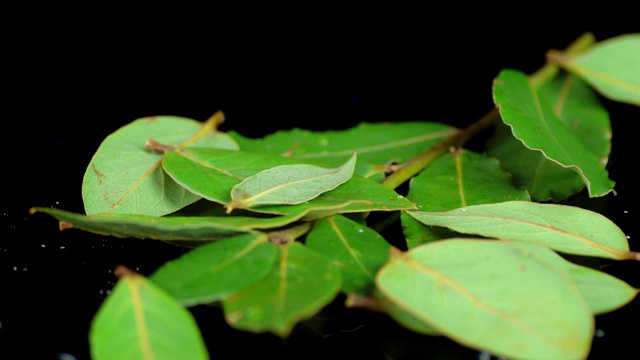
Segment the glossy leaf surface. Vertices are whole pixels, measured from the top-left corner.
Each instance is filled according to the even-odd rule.
[[[506,242],[478,239],[448,239],[420,246],[405,253],[398,251],[393,252],[389,263],[380,270],[376,279],[377,286],[384,296],[404,310],[430,325],[444,335],[464,345],[509,358],[528,359],[576,359],[585,358],[589,352],[594,330],[594,318],[587,304],[567,273]]]
[[[527,148],[542,152],[545,157],[564,167],[569,168],[578,173],[585,183],[591,197],[604,196],[613,190],[614,182],[608,178],[608,173],[601,165],[600,159],[589,150],[566,126],[562,124],[545,98],[540,97],[537,91],[529,81],[526,74],[516,70],[506,69],[501,71],[494,82],[493,91],[494,101],[504,122],[512,128],[513,135],[523,143]]]
[[[358,161],[355,171],[356,175],[369,177],[374,174],[384,172],[386,166],[392,162],[402,162],[407,161],[452,135],[458,130],[450,126],[442,123],[422,121],[410,121],[394,123],[361,123],[347,130],[313,131],[296,128],[289,130],[276,132],[259,139],[246,138],[236,131],[230,131],[228,134],[237,141],[241,149],[245,150],[289,156],[294,158],[312,160],[321,165],[329,167],[336,167],[346,162],[354,152],[358,152]]]
[[[276,247],[270,243],[267,234],[247,234],[233,237],[201,246],[189,252],[174,260],[169,261],[156,270],[149,278],[153,282],[162,288],[174,298],[186,306],[219,301],[255,282],[266,276],[271,270],[275,262],[278,251]]]
[[[161,162],[164,154],[145,148],[149,138],[166,145],[212,146],[229,149],[237,149],[237,144],[225,134],[216,131],[211,122],[203,123],[187,118],[172,116],[156,116],[138,119],[122,127],[104,139],[92,158],[84,175],[82,186],[82,194],[86,214],[106,213],[160,216],[173,212],[200,199],[179,185],[162,171]]]
[[[250,232],[255,229],[262,229],[280,227],[293,222],[298,219],[293,216],[281,216],[265,218],[256,218],[240,216],[222,216],[218,217],[206,216],[178,216],[158,217],[139,215],[125,215],[107,214],[89,215],[79,214],[58,209],[46,208],[32,208],[31,213],[39,212],[48,214],[60,221],[60,230],[77,229],[103,235],[124,238],[144,238],[169,241],[210,241],[228,237],[242,233]]]
[[[633,300],[639,291],[625,282],[611,275],[588,267],[575,264],[566,260],[553,251],[546,247],[531,243],[521,242],[513,242],[513,245],[528,251],[533,255],[552,266],[556,266],[569,274],[577,286],[587,303],[593,313],[597,315],[611,311],[621,307]]]
[[[294,242],[277,248],[281,250],[275,266],[265,278],[234,294],[222,301],[225,318],[229,324],[235,328],[253,332],[270,332],[281,337],[287,337],[299,320],[309,318],[331,302],[340,291],[341,281],[341,275],[336,266],[327,258],[314,252],[298,242]]]
[[[242,180],[231,189],[231,201],[228,205],[228,209],[239,208],[247,208],[262,205],[278,205],[282,204],[293,205],[312,200],[321,194],[334,189],[351,178],[353,174],[357,158],[355,152],[345,164],[337,168],[330,169],[318,166],[305,164],[285,165],[276,166],[259,172]]]
[[[200,333],[198,326],[191,313],[169,295],[142,276],[127,270],[121,277],[94,317],[89,334],[91,358],[97,360],[126,359],[209,359],[207,349]]]
[[[502,169],[496,160],[471,151],[463,150],[444,155],[411,180],[408,191],[407,198],[417,205],[420,211],[431,211],[436,212],[450,210],[465,206],[472,205],[502,202],[512,200],[529,200],[529,194],[525,191],[516,189],[511,183],[511,176]],[[431,241],[452,236],[451,231],[445,231],[441,228],[431,228],[417,221],[410,216],[403,212],[400,217],[407,244],[410,248]]]
[[[388,260],[390,245],[380,234],[365,226],[340,215],[337,215],[318,220],[311,231],[307,234],[306,243],[307,247],[331,259],[341,272],[343,281],[341,290],[346,293],[352,292],[366,295],[372,293],[374,286],[374,277],[379,268]]]
[[[586,185],[578,173],[546,158],[540,151],[534,151],[528,148],[520,141],[514,137],[510,127],[504,125],[496,126],[493,136],[487,143],[486,154],[499,159],[503,168],[513,174],[513,182],[518,188],[527,190],[534,201],[561,201],[581,191]],[[587,148],[598,158],[601,167],[606,166],[611,148],[611,126],[609,116],[596,94],[583,80],[573,75],[564,74],[548,82],[538,89],[538,96],[551,106],[554,113],[560,121]]]
[[[429,212],[411,211],[406,213],[426,225],[447,227],[455,231],[506,240],[531,242],[547,246],[558,251],[571,254],[600,257],[620,260],[625,259],[636,259],[637,254],[629,251],[629,246],[625,235],[617,225],[599,213],[577,207],[557,204],[549,204],[520,201],[510,201],[501,203],[469,206],[444,212]]]
[[[561,61],[561,65],[583,78],[588,82],[604,96],[616,101],[624,102],[640,106],[640,51],[640,33],[630,33],[607,39],[597,43],[583,52],[572,56],[568,56]]]

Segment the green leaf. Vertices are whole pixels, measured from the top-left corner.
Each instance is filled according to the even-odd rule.
[[[338,168],[330,169],[318,166],[304,164],[288,165],[282,165],[264,170],[246,178],[232,188],[231,193],[232,201],[227,205],[228,212],[235,208],[247,208],[262,205],[282,204],[293,205],[302,203],[317,197],[321,194],[334,189],[348,180],[353,176],[357,156],[355,152],[348,161]]]
[[[523,143],[527,148],[542,152],[545,157],[563,166],[577,172],[582,178],[589,192],[590,197],[604,196],[613,190],[614,182],[608,178],[608,173],[602,166],[600,161],[566,126],[562,124],[545,98],[540,97],[537,91],[529,81],[526,74],[516,70],[507,69],[500,72],[494,83],[493,90],[494,101],[504,122],[512,128],[513,135]]]
[[[556,266],[569,274],[582,294],[591,310],[595,314],[602,314],[619,308],[633,300],[638,293],[638,289],[634,288],[625,282],[609,274],[587,267],[574,264],[566,260],[547,247],[531,243],[519,242],[514,242],[513,245],[531,253],[541,260],[548,262],[552,266]]]
[[[379,268],[388,260],[390,245],[383,237],[371,229],[341,215],[337,215],[318,220],[308,234],[305,242],[307,247],[331,259],[341,272],[343,281],[341,290],[346,293],[352,292],[365,295],[371,293],[374,287],[374,277]]]
[[[131,238],[152,239],[173,242],[195,242],[210,241],[250,232],[256,229],[275,228],[289,224],[297,220],[302,215],[292,216],[281,216],[258,218],[239,216],[177,216],[159,217],[140,215],[125,215],[109,214],[87,215],[70,212],[63,210],[44,207],[34,207],[29,211],[33,214],[38,212],[47,214],[59,220],[61,230],[77,229],[103,235],[124,238]]]
[[[201,336],[196,322],[190,312],[184,308],[174,299],[142,276],[120,266],[116,271],[120,278],[109,295],[99,309],[92,322],[89,335],[91,355],[92,359],[99,360],[125,359],[209,359],[207,349]]]
[[[568,274],[507,242],[478,239],[450,239],[422,245],[404,253],[397,250],[393,252],[390,261],[381,269],[376,278],[376,284],[384,296],[408,313],[412,314],[452,340],[472,348],[484,350],[500,356],[527,359],[585,359],[589,352],[594,332],[594,318],[581,294]]]
[[[358,162],[355,169],[355,175],[370,177],[376,174],[381,175],[391,162],[399,163],[407,161],[456,133],[457,129],[446,124],[423,121],[407,121],[409,122],[379,123],[361,123],[351,128],[345,130],[311,131],[296,128],[289,130],[276,132],[259,139],[253,139],[245,137],[234,131],[228,133],[240,146],[244,150],[281,155],[301,159],[312,160],[319,165],[330,167],[335,167],[339,166],[349,159],[354,152],[358,152]]]
[[[502,170],[497,160],[464,149],[447,155],[446,153],[410,181],[407,198],[417,205],[420,211],[444,211],[470,205],[502,202],[512,200],[529,200],[529,194],[525,191],[516,189],[511,183],[511,176]],[[441,228],[432,228],[424,225],[403,212],[401,219],[404,234],[409,248],[431,241],[451,237],[452,233]]]
[[[288,336],[298,321],[311,317],[333,300],[340,290],[341,284],[340,272],[332,262],[323,256],[316,253],[297,242],[293,242],[277,248],[281,250],[275,266],[267,276],[244,289],[226,298],[222,303],[225,318],[228,323],[235,328],[253,332],[270,332],[284,338]]]
[[[528,190],[533,201],[561,201],[581,191],[585,185],[579,174],[548,159],[539,151],[533,151],[524,146],[522,142],[516,139],[508,126],[498,125],[486,148],[486,154],[498,158],[503,168],[513,174],[513,182],[518,188]],[[543,85],[538,91],[538,95],[553,108],[553,112],[569,131],[576,135],[583,145],[597,157],[602,168],[606,166],[611,148],[611,126],[608,113],[592,89],[578,77],[565,73]]]
[[[640,33],[630,33],[607,39],[597,43],[578,54],[570,55],[558,53],[550,54],[551,60],[557,62],[563,67],[581,77],[596,89],[602,95],[612,100],[640,106],[640,52]]]
[[[194,146],[213,146],[230,149],[236,149],[237,145],[230,137],[215,130],[216,119],[203,123],[187,118],[172,116],[157,116],[138,119],[119,129],[105,138],[92,158],[84,175],[82,186],[82,194],[86,214],[110,213],[121,214],[138,214],[156,216],[161,216],[175,211],[198,200],[199,197],[187,191],[176,183],[162,171],[161,164],[163,154],[148,149],[144,146],[150,138],[165,145]]]
[[[149,278],[153,282],[162,288],[185,306],[189,306],[223,300],[230,295],[265,277],[271,270],[276,260],[278,249],[270,243],[267,234],[248,234],[225,239],[196,248],[176,259],[166,263],[156,270]]]
[[[409,215],[426,225],[447,227],[455,231],[506,240],[531,242],[547,246],[563,253],[623,260],[640,260],[639,254],[629,251],[629,246],[625,235],[617,225],[599,213],[577,207],[557,204],[546,204],[522,201],[509,201],[501,203],[469,206],[444,212],[431,212],[407,211]]]
[[[242,151],[232,151],[220,149],[206,148],[208,149],[193,149],[167,152],[163,161],[164,170],[178,183],[193,193],[205,199],[225,205],[231,201],[230,190],[242,180],[263,170],[279,165],[298,164],[305,161],[273,155]],[[256,212],[286,215],[308,220],[345,212],[390,211],[415,208],[414,204],[391,189],[371,179],[354,175],[347,181],[331,191],[326,192],[306,203],[295,205],[266,205],[251,209]]]

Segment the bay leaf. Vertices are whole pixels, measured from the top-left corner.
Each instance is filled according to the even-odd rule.
[[[197,324],[191,313],[174,299],[143,276],[120,266],[116,271],[120,277],[113,290],[100,307],[92,320],[89,335],[91,358],[97,360],[126,359],[209,359],[207,348],[202,338]]]
[[[287,337],[298,322],[311,317],[331,302],[340,291],[341,283],[341,275],[336,266],[327,258],[314,252],[298,242],[293,242],[286,245],[277,247],[280,251],[275,265],[267,276],[223,300],[222,305],[226,321],[234,328],[257,333],[269,332],[283,338]]]
[[[505,124],[510,126],[514,136],[518,139],[528,148],[542,153],[546,158],[555,162],[561,166],[577,172],[583,180],[588,190],[590,197],[604,196],[613,190],[614,182],[608,178],[608,172],[601,166],[600,159],[579,141],[576,136],[561,123],[546,99],[540,97],[537,91],[529,81],[526,74],[516,70],[506,69],[501,71],[494,82],[493,91],[494,101]]]
[[[330,169],[318,166],[305,164],[285,165],[276,166],[259,172],[251,176],[245,178],[231,189],[231,200],[227,206],[227,212],[231,212],[235,208],[248,208],[263,205],[278,205],[282,204],[291,205],[299,204],[313,199],[326,192],[334,189],[348,180],[353,176],[357,156],[355,152],[348,161],[338,168]]]
[[[383,295],[402,309],[428,324],[443,335],[463,345],[509,358],[522,359],[584,359],[588,355],[595,329],[593,316],[586,302],[568,274],[505,242],[482,239],[465,239],[453,238],[423,245],[403,253],[397,249],[393,252],[389,262],[380,270],[376,278],[376,284]]]
[[[275,262],[278,252],[275,246],[271,244],[266,234],[245,234],[231,237],[198,247],[179,257],[164,264],[148,278],[185,306],[189,306],[220,301],[232,294],[265,277],[271,270]]]
[[[530,242],[547,246],[562,253],[622,260],[640,260],[639,254],[629,251],[629,245],[625,235],[617,225],[601,214],[582,208],[558,204],[539,203],[523,201],[508,201],[500,203],[468,206],[443,212],[408,211],[407,214],[426,225],[446,227],[458,232],[506,240]]]

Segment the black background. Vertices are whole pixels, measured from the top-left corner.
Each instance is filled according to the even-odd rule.
[[[259,22],[221,21],[225,16],[215,12],[205,19],[193,20],[200,26],[187,26],[162,19],[129,28],[136,21],[115,19],[97,25],[89,19],[64,31],[55,24],[33,28],[30,23],[5,29],[1,88],[3,146],[0,257],[0,358],[89,359],[88,334],[91,319],[115,281],[112,270],[121,264],[148,275],[166,261],[180,255],[180,250],[162,242],[110,238],[72,230],[59,233],[56,221],[44,215],[28,215],[31,206],[50,206],[83,213],[80,189],[85,168],[103,138],[137,118],[153,115],[179,115],[203,121],[216,111],[223,110],[227,119],[221,128],[257,137],[295,126],[312,130],[345,129],[362,122],[422,120],[444,122],[459,126],[469,125],[492,108],[491,83],[502,68],[512,68],[530,73],[543,65],[545,50],[563,48],[587,30],[599,40],[640,30],[634,22],[596,20],[596,14],[553,17],[547,12],[525,21],[517,16],[479,15],[447,17],[432,9],[418,18],[366,18],[361,13],[335,20],[318,14],[319,22],[261,17]],[[297,328],[289,339],[281,340],[268,334],[252,334],[229,329],[217,308],[193,308],[213,359],[241,358],[257,354],[287,358],[337,358],[357,356],[384,360],[384,354],[397,358],[442,359],[476,359],[480,354],[443,338],[415,336],[376,314],[344,309],[339,298],[322,313],[329,321],[320,333],[305,324]],[[600,211],[616,222],[628,236],[632,249],[638,250],[637,199],[633,170],[637,163],[634,128],[640,119],[640,108],[603,99],[612,119],[613,147],[608,167],[617,194],[591,200],[581,194],[570,202]],[[600,359],[612,351],[636,351],[636,340],[640,334],[640,307],[635,301],[624,308],[596,318],[600,337],[595,338],[590,358]],[[603,269],[640,288],[640,264],[625,262],[605,262]]]

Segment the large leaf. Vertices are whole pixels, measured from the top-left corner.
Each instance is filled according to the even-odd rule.
[[[530,252],[541,260],[547,262],[552,266],[556,266],[566,271],[571,277],[576,284],[591,310],[595,314],[601,314],[614,310],[623,306],[635,298],[639,291],[625,282],[611,275],[588,267],[575,264],[568,261],[547,247],[531,243],[521,242],[514,242],[513,245]]]
[[[283,204],[292,205],[303,203],[315,198],[321,194],[334,189],[348,180],[353,176],[356,160],[356,153],[344,164],[337,168],[330,169],[318,166],[305,164],[285,165],[276,166],[259,172],[242,180],[231,189],[231,201],[227,207],[229,212],[234,208],[246,208],[263,205]]]
[[[393,252],[389,263],[382,267],[376,278],[376,283],[383,295],[402,309],[435,328],[440,333],[464,345],[509,358],[528,359],[583,359],[588,355],[594,331],[594,316],[568,274],[533,255],[507,242],[478,239],[453,239],[422,245],[404,253],[397,250]]]
[[[620,260],[627,259],[640,259],[639,254],[629,251],[629,246],[625,235],[617,225],[599,213],[577,207],[557,204],[548,204],[520,201],[510,201],[501,203],[469,206],[443,212],[407,211],[408,215],[429,226],[443,226],[462,233],[473,234],[507,240],[531,242],[547,246],[563,253],[607,258]]]
[[[306,160],[293,159],[280,156],[246,151],[235,151],[210,148],[206,149],[193,149],[167,152],[163,161],[164,170],[178,183],[193,193],[205,199],[225,205],[231,201],[231,189],[245,178],[264,170],[275,166],[305,163]],[[294,205],[264,205],[251,210],[263,213],[280,214],[311,219],[343,212],[389,211],[416,208],[411,202],[385,186],[371,179],[354,175],[347,181],[336,188],[302,204]]]
[[[82,194],[86,214],[109,213],[161,216],[175,211],[198,200],[199,197],[189,192],[177,184],[163,172],[161,167],[162,153],[147,149],[145,145],[150,138],[163,144],[181,146],[210,146],[229,149],[237,149],[237,145],[228,135],[215,131],[218,119],[212,118],[204,124],[192,119],[173,116],[157,116],[138,119],[124,126],[105,138],[92,158],[84,175],[82,186]]]
[[[219,301],[255,282],[266,276],[271,270],[276,259],[278,251],[269,241],[268,235],[264,234],[241,235],[202,246],[189,252],[174,260],[167,262],[155,271],[149,278],[176,299],[186,306]]]
[[[577,172],[582,178],[589,192],[590,197],[604,196],[613,190],[614,182],[608,178],[608,173],[602,166],[599,158],[585,146],[580,141],[558,118],[554,113],[553,109],[546,99],[539,96],[538,92],[529,81],[526,74],[516,70],[506,69],[501,71],[494,82],[493,91],[494,101],[504,122],[512,128],[513,135],[523,143],[527,148],[542,152],[545,157],[563,166]]]
[[[338,215],[318,220],[311,231],[307,234],[306,243],[307,247],[321,254],[334,261],[342,273],[342,291],[346,293],[352,292],[366,295],[372,293],[374,286],[374,277],[377,270],[388,260],[390,244],[375,231],[343,216]]]
[[[514,200],[529,200],[529,194],[525,191],[516,189],[511,183],[511,176],[502,170],[499,163],[495,159],[484,156],[471,151],[461,150],[451,154],[445,154],[410,181],[407,198],[417,205],[420,211],[444,211],[470,205],[493,203]],[[448,237],[452,237],[452,233],[441,228],[433,228],[422,224],[403,212],[401,216],[403,231],[409,248],[428,242]]]
[[[259,139],[246,138],[234,130],[227,133],[237,141],[243,151],[244,150],[288,156],[300,159],[312,160],[321,165],[329,167],[337,167],[344,163],[354,152],[358,152],[358,163],[355,170],[356,175],[369,177],[375,174],[381,174],[391,162],[405,162],[456,133],[457,129],[445,124],[425,121],[408,121],[410,122],[376,123],[361,123],[349,129],[314,132],[297,128],[289,130],[276,132]]]
[[[253,332],[270,332],[284,338],[290,334],[294,326],[301,320],[311,317],[333,300],[340,290],[341,284],[341,276],[337,267],[327,258],[314,252],[298,242],[293,242],[280,247],[281,251],[275,266],[267,276],[244,289],[228,297],[222,302],[225,318],[229,324],[235,328]]]
[[[551,59],[559,62],[561,66],[583,78],[601,94],[606,97],[615,101],[624,102],[640,106],[640,50],[640,33],[630,33],[607,39],[599,42],[580,53],[569,55],[557,54]]]
[[[63,210],[44,207],[35,207],[30,210],[31,213],[45,213],[59,220],[61,230],[77,229],[103,235],[124,238],[144,238],[174,242],[193,242],[210,241],[250,232],[255,229],[275,228],[289,224],[297,220],[302,215],[294,216],[278,216],[261,218],[241,216],[176,216],[160,217],[140,215],[129,215],[107,214],[87,215],[75,213]]]
[[[132,359],[209,359],[207,348],[201,336],[196,322],[190,312],[174,299],[141,275],[121,267],[115,270],[120,277],[112,292],[103,303],[92,321],[89,335],[91,356],[95,360]]]
[[[503,124],[498,124],[491,139],[487,143],[486,154],[498,158],[503,168],[513,174],[513,182],[518,188],[527,190],[534,201],[560,201],[580,192],[586,185],[578,173],[546,158],[542,152],[529,149],[519,140],[514,137],[510,127]],[[545,84],[537,90],[539,97],[552,106],[555,116],[598,158],[601,168],[607,164],[611,146],[611,126],[608,113],[592,89],[578,77],[568,74],[563,74]]]

